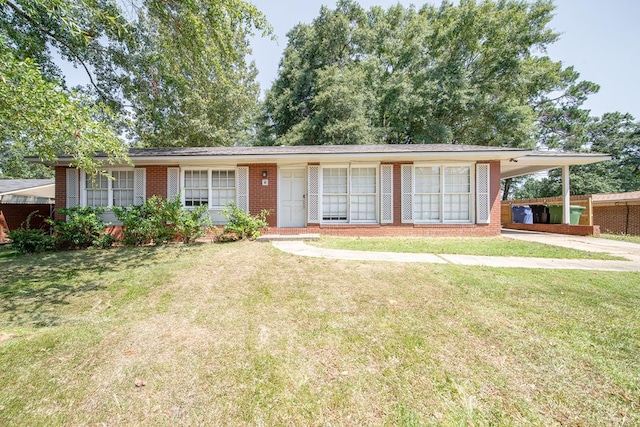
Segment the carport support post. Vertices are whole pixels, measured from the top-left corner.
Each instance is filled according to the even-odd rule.
[[[562,224],[570,224],[570,182],[569,165],[564,165],[562,168],[562,187],[563,205],[563,209]]]

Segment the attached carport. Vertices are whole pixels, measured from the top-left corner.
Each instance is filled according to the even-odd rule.
[[[508,179],[547,171],[558,168],[562,168],[562,206],[570,206],[570,177],[569,168],[573,165],[585,165],[610,160],[611,156],[605,154],[593,153],[583,153],[543,152],[536,151],[525,153],[521,156],[501,161],[501,179]],[[569,209],[563,209],[563,214],[562,223],[566,225],[570,224],[570,213]]]

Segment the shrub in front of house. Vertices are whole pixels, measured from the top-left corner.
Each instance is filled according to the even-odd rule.
[[[233,203],[229,203],[223,208],[222,215],[227,219],[227,223],[222,230],[222,233],[217,236],[216,241],[223,242],[246,239],[255,239],[260,236],[263,231],[267,229],[268,225],[266,218],[268,215],[268,210],[263,210],[257,215],[251,215],[241,210]]]
[[[51,226],[53,233],[56,247],[63,250],[72,249],[84,249],[90,247],[110,247],[116,238],[108,237],[106,230],[107,224],[100,215],[104,213],[104,209],[99,207],[71,207],[59,209],[59,213],[66,215],[67,219],[47,220]]]
[[[12,242],[12,246],[18,253],[25,254],[40,253],[55,250],[55,241],[53,236],[46,230],[39,228],[31,228],[30,223],[32,218],[37,211],[36,211],[29,214],[26,219],[19,228],[13,230],[8,233],[8,237]]]
[[[190,243],[205,235],[211,225],[206,205],[199,206],[192,209],[186,209],[182,207],[179,198],[168,200],[158,196],[153,196],[141,205],[123,208],[113,207],[113,211],[118,219],[122,224],[122,244],[132,246],[137,246],[151,244],[157,245],[166,243],[170,241],[180,241],[186,243]]]

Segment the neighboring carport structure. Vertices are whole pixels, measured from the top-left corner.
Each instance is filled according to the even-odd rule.
[[[567,153],[550,151],[546,152],[542,151],[533,151],[524,156],[501,161],[501,179],[505,179],[543,172],[558,168],[562,168],[562,206],[570,206],[570,188],[569,167],[573,165],[583,165],[610,160],[611,156],[605,154],[593,153]],[[562,224],[570,224],[570,213],[569,209],[563,209]]]
[[[38,217],[32,219],[31,226],[36,227],[42,226],[44,218],[50,218],[54,207],[55,185],[53,179],[0,179],[0,240],[5,232],[16,229],[23,223],[31,212],[38,211]]]

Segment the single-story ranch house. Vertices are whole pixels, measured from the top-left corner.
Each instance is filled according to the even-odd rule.
[[[569,194],[568,165],[592,163],[610,159],[605,155],[530,151],[521,149],[462,145],[433,145],[369,145],[167,148],[131,149],[129,156],[133,164],[109,168],[107,172],[113,179],[102,177],[92,179],[83,172],[69,166],[71,158],[60,158],[55,165],[56,208],[75,206],[125,206],[139,203],[155,194],[167,198],[179,197],[186,208],[206,204],[215,225],[225,223],[220,211],[229,201],[253,215],[268,209],[269,233],[315,233],[371,236],[380,235],[456,235],[487,236],[500,234],[500,180],[560,167],[565,171],[565,194]],[[113,214],[107,214],[107,220],[115,222]]]

